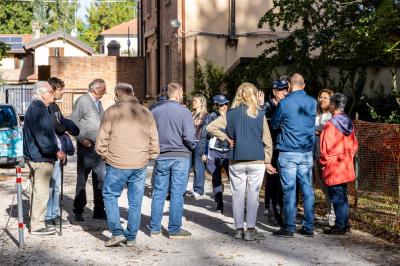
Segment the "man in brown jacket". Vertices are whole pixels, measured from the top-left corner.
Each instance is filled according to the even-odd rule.
[[[149,159],[157,159],[159,152],[159,144],[156,124],[150,111],[145,107],[140,104],[134,95],[132,86],[125,83],[119,83],[115,89],[115,99],[116,103],[105,111],[97,138],[96,145],[96,151],[106,163],[106,174],[103,189],[103,195],[109,229],[112,233],[112,238],[105,243],[105,247],[114,246],[126,241],[126,246],[133,246],[140,225],[142,201],[146,176],[146,170]],[[124,231],[120,223],[120,218],[118,200],[126,184],[128,188],[128,200],[129,204],[127,229]]]

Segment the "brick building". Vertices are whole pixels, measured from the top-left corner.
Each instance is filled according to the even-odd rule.
[[[272,5],[272,0],[243,0],[239,1],[231,0],[206,1],[202,0],[142,0],[141,5],[141,34],[142,48],[145,56],[146,72],[146,94],[150,97],[155,97],[162,86],[172,82],[181,82],[188,95],[193,88],[195,62],[202,64],[208,59],[226,70],[233,68],[241,62],[241,58],[256,58],[262,51],[262,47],[258,48],[257,43],[269,38],[278,38],[287,34],[281,31],[272,32],[266,28],[258,29],[258,21]]]
[[[71,113],[73,104],[78,97],[87,92],[89,83],[96,78],[101,78],[105,80],[107,88],[107,93],[102,99],[103,106],[106,108],[114,103],[114,88],[117,83],[122,82],[128,83],[133,85],[135,94],[142,102],[145,97],[144,82],[145,78],[144,71],[144,59],[140,57],[95,56],[94,56],[92,57],[50,57],[50,68],[49,70],[50,76],[57,76],[65,82],[65,92],[63,98],[59,104],[63,114],[67,116]]]

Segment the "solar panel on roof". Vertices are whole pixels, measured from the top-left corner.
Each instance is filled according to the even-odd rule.
[[[0,42],[7,43],[11,42],[10,41],[10,37],[0,37]]]
[[[12,44],[11,47],[12,50],[19,50],[23,49],[23,47],[22,43],[18,43],[20,44]]]
[[[11,42],[14,43],[22,43],[22,37],[11,37]]]

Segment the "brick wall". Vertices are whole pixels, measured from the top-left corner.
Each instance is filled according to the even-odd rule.
[[[179,30],[177,31],[170,26],[170,21],[177,18],[182,22],[180,7],[181,3],[181,0],[161,0],[159,8],[156,6],[157,2],[156,0],[148,0],[141,2],[143,3],[144,29],[145,27],[143,40],[145,45],[145,52],[147,67],[147,74],[146,81],[148,89],[148,95],[153,98],[156,97],[160,88],[156,88],[157,80],[160,79],[160,86],[164,86],[171,82],[177,82],[182,83],[182,55],[181,51],[182,41],[177,39],[176,32],[180,36],[181,34]],[[157,9],[160,10],[160,40],[156,40],[157,13]],[[160,45],[160,73],[157,75],[157,45],[158,41]],[[147,12],[149,2],[151,2],[151,12]],[[169,46],[169,56],[166,56],[166,46]],[[169,67],[169,75],[167,75],[167,70]],[[169,62],[165,62],[167,58],[169,58]]]
[[[102,101],[104,107],[106,108],[114,103],[114,95],[113,91],[115,86],[118,82],[124,82],[132,84],[134,88],[136,96],[142,101],[145,95],[144,59],[137,57],[94,56],[92,57],[50,57],[50,76],[55,76],[65,81],[66,92],[63,101],[60,105],[65,115],[69,115],[72,109],[73,102],[79,94],[80,95],[86,91],[89,83],[96,78],[101,78],[105,80],[107,88],[107,94],[103,96]]]

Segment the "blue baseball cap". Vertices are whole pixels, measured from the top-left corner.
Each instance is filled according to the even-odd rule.
[[[222,94],[218,94],[214,96],[213,97],[212,99],[214,104],[215,104],[223,105],[229,103],[229,101],[226,97],[226,96]]]
[[[282,90],[287,89],[289,88],[289,84],[287,80],[281,79],[283,80],[276,80],[272,82],[272,88],[278,90]]]

